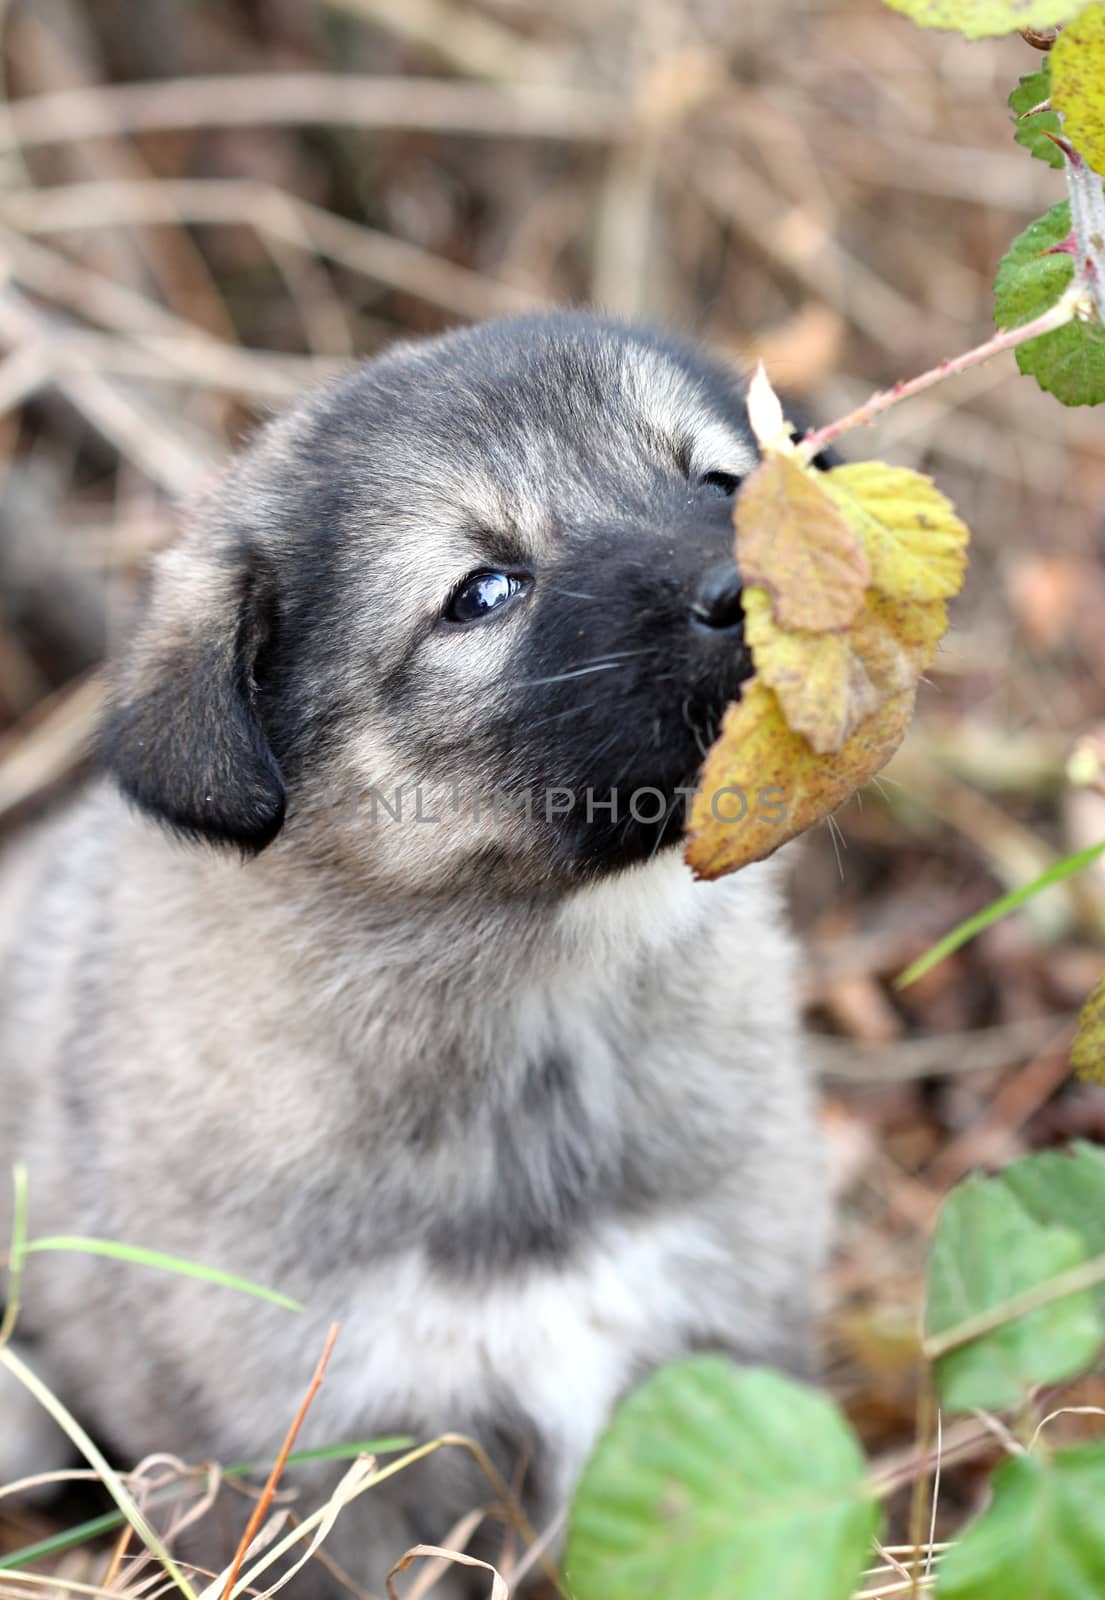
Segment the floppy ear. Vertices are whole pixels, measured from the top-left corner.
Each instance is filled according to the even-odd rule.
[[[263,565],[242,541],[227,542],[214,528],[200,526],[159,558],[137,631],[117,666],[111,706],[100,740],[103,757],[125,793],[144,810],[186,835],[234,845],[256,854],[276,837],[284,818],[286,785],[257,715],[255,667],[271,633],[275,608],[273,586]]]

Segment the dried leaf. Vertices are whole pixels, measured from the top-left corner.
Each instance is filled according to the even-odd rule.
[[[909,689],[887,701],[831,756],[819,755],[787,725],[775,692],[755,680],[746,686],[741,702],[728,710],[718,739],[708,755],[692,807],[686,858],[698,877],[715,878],[768,855],[836,807],[883,766],[900,743],[912,711],[915,691]]]
[[[770,451],[740,492],[736,513],[738,563],[747,582],[762,584],[771,592],[776,620],[783,626],[821,632],[849,627],[859,613],[871,574],[859,535],[823,487],[823,475],[803,467],[789,457]]]
[[[922,474],[874,460],[841,466],[824,475],[827,490],[862,537],[870,567],[872,585],[893,598],[910,601],[947,600],[960,590],[966,565],[968,531],[948,499]]]
[[[815,753],[833,754],[884,701],[913,688],[919,676],[932,659],[947,624],[943,601],[895,602],[872,588],[853,627],[841,633],[791,632],[776,627],[766,591],[754,587],[744,592],[745,633],[760,679],[775,692],[790,728],[804,735]]]

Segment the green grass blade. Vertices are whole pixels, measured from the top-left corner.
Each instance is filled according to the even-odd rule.
[[[8,1343],[14,1328],[19,1309],[21,1281],[26,1252],[28,1178],[26,1166],[22,1163],[16,1163],[13,1168],[13,1218],[8,1261],[8,1281],[6,1305],[0,1327],[0,1350]]]
[[[979,933],[1007,914],[1017,909],[1039,893],[1075,875],[1100,857],[1105,851],[1105,840],[1062,859],[1032,881],[1001,897],[962,923],[942,938],[907,967],[895,981],[895,987],[901,989],[911,984]]]
[[[198,1279],[237,1291],[297,1312],[303,1309],[302,1304],[276,1291],[270,1290],[237,1276],[182,1258],[143,1248],[86,1236],[51,1236],[32,1240],[25,1245],[25,1253],[48,1251],[71,1251],[108,1257]]]
[[[23,1569],[38,1561],[63,1552],[122,1526],[125,1520],[121,1512],[108,1512],[0,1557],[0,1571]],[[391,1436],[295,1452],[288,1458],[287,1467],[311,1462],[352,1460],[361,1455],[377,1456],[410,1449],[415,1442],[408,1436]],[[223,1478],[240,1478],[259,1472],[269,1464],[263,1461],[237,1464],[224,1470]],[[150,1504],[155,1505],[176,1498],[175,1488],[151,1497]]]
[[[32,1395],[65,1433],[79,1452],[98,1474],[126,1520],[149,1550],[156,1555],[186,1600],[196,1600],[195,1592],[175,1563],[159,1537],[129,1493],[118,1474],[110,1465],[92,1440],[64,1405],[24,1362],[8,1347],[0,1350],[0,1362]]]
[[[40,1559],[44,1559],[60,1553],[122,1526],[126,1520],[120,1512],[108,1512],[80,1524],[72,1528],[47,1537],[0,1557],[0,1571],[22,1569]]]
[[[288,1458],[287,1467],[318,1461],[346,1461],[355,1459],[359,1455],[379,1455],[408,1450],[414,1446],[414,1439],[409,1436],[389,1436],[380,1439],[354,1442],[316,1448],[292,1453]],[[224,1473],[224,1477],[239,1477],[258,1472],[270,1465],[266,1462],[253,1462],[229,1468]]]

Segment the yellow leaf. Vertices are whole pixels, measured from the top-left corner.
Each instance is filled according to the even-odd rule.
[[[1100,174],[1105,174],[1105,5],[1098,4],[1087,7],[1059,34],[1051,53],[1051,105],[1064,115],[1063,131],[1090,166]]]
[[[827,489],[862,538],[870,565],[872,585],[887,595],[901,600],[928,601],[948,599],[959,591],[966,565],[967,529],[948,500],[927,477],[909,470],[871,461],[836,467],[824,475]]]
[[[736,507],[737,559],[746,583],[761,583],[771,592],[776,620],[783,626],[821,632],[848,627],[859,613],[871,574],[859,535],[822,486],[823,475],[800,465],[792,458],[771,451],[743,485]]]
[[[770,855],[789,839],[829,813],[884,765],[900,742],[912,712],[914,690],[908,690],[886,701],[875,714],[865,720],[835,755],[817,755],[802,736],[787,726],[775,692],[755,679],[744,688],[742,700],[728,709],[719,738],[707,756],[689,819],[686,858],[698,877],[715,878]]]
[[[863,608],[852,627],[838,634],[780,630],[774,622],[767,592],[756,587],[744,590],[745,633],[760,680],[775,691],[789,727],[802,734],[816,753],[834,753],[885,700],[912,688],[932,658],[947,625],[944,602],[895,602],[872,588],[867,594]]]
[[[1080,1014],[1078,1031],[1072,1047],[1071,1062],[1079,1077],[1086,1081],[1105,1085],[1105,980],[1103,980],[1090,996]]]

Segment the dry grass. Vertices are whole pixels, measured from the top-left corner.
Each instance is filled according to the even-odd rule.
[[[7,475],[0,510],[0,827],[15,828],[80,771],[102,693],[95,666],[145,554],[172,537],[178,505],[268,407],[392,338],[535,304],[586,301],[689,328],[722,354],[765,356],[775,377],[820,421],[989,333],[989,283],[1007,241],[1062,192],[1054,175],[1013,148],[1003,100],[1035,58],[1019,41],[972,44],[918,32],[871,0],[649,0],[642,5],[524,0],[212,0],[203,7],[8,0],[0,8],[7,100],[0,104],[0,444]],[[839,862],[826,829],[808,843],[795,887],[842,1219],[825,1324],[829,1379],[897,1493],[899,1531],[913,1485],[930,1482],[934,1457],[916,1446],[916,1323],[926,1239],[941,1196],[964,1172],[1076,1134],[1105,1139],[1105,1093],[1068,1085],[1070,1017],[1104,965],[1105,872],[1098,871],[991,931],[902,995],[891,981],[904,964],[964,914],[1105,832],[1105,798],[1067,781],[1070,751],[1105,728],[1105,435],[1099,415],[1063,411],[1004,363],[985,368],[889,416],[871,447],[936,476],[975,531],[971,577],[909,743],[880,788],[841,813]],[[989,1427],[944,1432],[941,1498],[929,1540],[959,1528],[1004,1446]],[[158,1595],[161,1574],[139,1550],[122,1544],[108,1557],[71,1556],[49,1583],[53,1593]],[[914,1554],[896,1546],[868,1576],[868,1597],[910,1592]],[[45,1595],[43,1580],[6,1572],[0,1595]],[[143,1468],[127,1481],[151,1506],[162,1481]],[[1103,1396],[1089,1379],[1071,1397],[1093,1410]],[[293,1532],[322,1527],[334,1506],[314,1510]],[[1100,1429],[1099,1415],[1058,1424]],[[209,1497],[190,1480],[197,1516]]]

